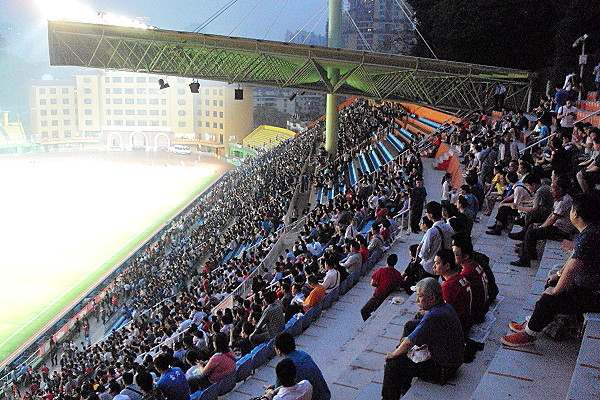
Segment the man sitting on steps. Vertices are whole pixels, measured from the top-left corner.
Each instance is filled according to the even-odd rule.
[[[570,220],[580,234],[576,240],[573,252],[559,273],[549,279],[547,283],[548,287],[537,302],[529,322],[525,323],[511,322],[508,327],[515,333],[501,337],[501,342],[505,345],[513,347],[532,345],[539,334],[553,319],[556,314],[574,314],[578,315],[587,312],[600,312],[600,206],[600,193],[597,189],[575,197],[570,213]]]

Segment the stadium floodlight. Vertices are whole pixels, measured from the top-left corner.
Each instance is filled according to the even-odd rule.
[[[158,80],[159,86],[159,90],[165,89],[170,87],[170,85],[162,78]]]
[[[193,80],[193,82],[189,84],[190,89],[191,93],[199,93],[200,83],[195,80]]]

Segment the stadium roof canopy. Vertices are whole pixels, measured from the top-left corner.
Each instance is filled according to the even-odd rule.
[[[118,26],[60,21],[48,21],[50,64],[123,70],[290,89],[372,98],[382,100],[405,101],[452,109],[466,109],[485,108],[490,105],[494,82],[503,82],[507,88],[506,105],[522,108],[527,100],[529,77],[528,71],[432,59],[367,52],[281,42],[156,29],[127,28]],[[328,70],[340,69],[338,82],[328,79]]]

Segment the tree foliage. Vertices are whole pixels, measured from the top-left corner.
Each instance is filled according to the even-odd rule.
[[[538,0],[534,1],[512,0],[408,0],[414,10],[419,29],[439,58],[481,64],[509,67],[541,72],[545,76],[553,80],[562,79],[567,71],[577,66],[577,55],[581,48],[573,49],[571,45],[580,36],[587,32],[590,36],[586,45],[586,52],[591,54],[588,66],[598,61],[600,38],[598,23],[600,19],[600,3],[596,0]],[[433,57],[420,37],[413,51],[414,56]]]
[[[262,125],[267,125],[279,127],[283,128],[287,128],[287,122],[290,118],[289,114],[278,111],[275,107],[260,106],[254,108],[253,116],[254,122],[255,127]]]

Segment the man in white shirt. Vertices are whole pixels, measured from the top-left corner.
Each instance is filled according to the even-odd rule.
[[[320,256],[322,252],[322,246],[320,243],[317,239],[313,237],[311,243],[307,244],[307,250],[314,256]]]
[[[268,389],[265,393],[264,398],[271,400],[312,400],[313,387],[307,380],[303,380],[295,384],[296,374],[296,367],[293,361],[288,358],[283,358],[276,366],[276,375],[281,385],[278,389]]]
[[[442,209],[441,204],[435,201],[427,203],[425,211],[428,218],[434,223],[432,227],[427,230],[420,243],[418,249],[418,255],[421,260],[421,265],[426,273],[432,276],[435,276],[433,269],[435,254],[441,249],[449,249],[452,245],[452,235],[455,233],[450,225],[442,221]]]

